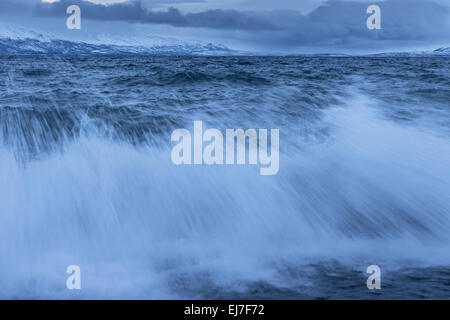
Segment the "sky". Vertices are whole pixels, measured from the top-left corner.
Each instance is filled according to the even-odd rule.
[[[0,25],[20,26],[40,32],[49,32],[61,37],[88,41],[92,39],[107,38],[113,42],[117,39],[158,39],[163,42],[165,38],[180,41],[195,41],[222,44],[234,49],[260,52],[293,54],[298,53],[360,53],[394,51],[427,50],[450,45],[450,0],[386,0],[382,1],[364,0],[190,0],[0,0]],[[66,30],[66,7],[74,4],[80,6],[82,14],[82,30]],[[370,15],[365,12],[370,4],[378,4],[381,9],[381,30],[369,30],[366,26],[366,21]]]

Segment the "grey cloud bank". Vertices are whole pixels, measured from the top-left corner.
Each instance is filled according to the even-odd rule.
[[[143,23],[167,24],[179,27],[199,27],[221,29],[254,30],[265,30],[276,29],[275,25],[268,22],[255,16],[243,13],[236,10],[223,10],[219,9],[196,13],[189,13],[183,14],[177,9],[172,7],[165,11],[153,11],[145,7],[140,1],[136,1],[129,3],[122,3],[108,6],[100,5],[78,0],[64,0],[56,3],[41,3],[36,6],[34,10],[34,14],[40,16],[60,16],[69,5],[74,4],[79,5],[83,11],[83,17],[87,19],[117,21],[125,21]]]
[[[176,8],[155,11],[151,6],[166,3],[175,5],[186,1],[133,1],[106,6],[78,0],[63,0],[52,4],[26,0],[14,1],[7,0],[0,3],[0,11],[16,13],[26,7],[31,9],[33,16],[41,19],[60,17],[64,17],[66,8],[72,4],[78,4],[82,9],[83,19],[111,24],[124,22],[149,26],[166,25],[168,30],[180,29],[217,42],[240,43],[248,47],[263,50],[294,52],[301,51],[305,48],[317,48],[321,51],[336,52],[367,50],[389,50],[398,48],[444,46],[450,45],[450,11],[447,1],[408,1],[396,0],[365,2],[332,0],[324,3],[305,15],[296,10],[244,11],[219,9],[196,12],[183,12]],[[366,26],[367,13],[366,8],[373,3],[379,4],[382,11],[382,30],[368,30]]]

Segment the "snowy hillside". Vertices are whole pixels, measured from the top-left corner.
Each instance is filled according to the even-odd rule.
[[[444,48],[440,48],[433,51],[433,52],[435,55],[439,55],[450,56],[450,47],[442,47]]]
[[[431,51],[424,51],[402,52],[394,52],[386,53],[372,54],[368,56],[379,57],[450,57],[450,47],[444,47]]]
[[[175,56],[224,56],[247,55],[284,55],[282,54],[252,53],[233,50],[219,44],[206,43],[169,38],[152,35],[141,35],[137,37],[130,35],[121,35],[100,33],[83,40],[75,40],[29,30],[19,27],[13,27],[0,24],[0,55],[22,55],[45,54],[82,55],[152,55]],[[450,57],[450,47],[444,47],[431,51],[391,52],[366,55],[372,57]],[[292,56],[350,56],[345,54],[288,54]]]
[[[160,37],[149,37],[142,39],[137,39],[130,37],[119,37],[115,38],[107,35],[101,35],[89,41],[72,41],[67,39],[63,39],[47,34],[43,34],[18,27],[6,27],[0,25],[0,55],[55,54],[80,55],[166,55],[170,56],[197,55],[209,55],[213,56],[228,55],[237,55],[239,53],[222,45],[209,43],[184,42],[176,39],[167,39]]]

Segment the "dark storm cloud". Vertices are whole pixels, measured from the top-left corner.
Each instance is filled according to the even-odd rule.
[[[163,3],[182,3],[186,0],[151,0],[131,1],[107,6],[79,0],[64,0],[51,4],[33,0],[0,0],[0,12],[19,11],[25,7],[33,10],[33,15],[40,18],[51,17],[66,17],[66,10],[69,5],[76,4],[82,8],[82,18],[99,21],[107,21],[113,26],[114,21],[148,24],[165,24],[177,27],[199,28],[196,35],[210,39],[228,39],[272,49],[311,47],[356,49],[361,48],[378,48],[401,45],[409,43],[441,43],[449,46],[450,38],[450,15],[448,1],[401,0],[371,1],[351,1],[331,0],[324,3],[306,15],[297,10],[244,11],[219,9],[186,14],[173,7],[164,11],[152,9]],[[381,30],[367,30],[366,23],[368,16],[366,10],[369,5],[375,3],[380,6],[382,15]]]
[[[140,0],[129,3],[121,3],[107,6],[95,4],[78,0],[63,0],[56,3],[39,3],[34,9],[34,14],[42,17],[59,16],[64,13],[67,7],[74,4],[79,5],[82,10],[83,18],[97,20],[124,21],[143,23],[151,23],[168,24],[179,27],[199,27],[219,29],[254,30],[275,30],[276,26],[260,18],[253,16],[234,10],[210,10],[198,13],[181,13],[177,8],[171,8],[166,11],[153,11],[145,7]]]
[[[341,1],[331,1],[313,11],[308,17],[309,23],[320,38],[332,37],[336,35],[345,38],[370,37],[374,39],[387,40],[408,40],[423,39],[429,37],[449,36],[449,8],[433,2],[408,0],[408,1],[396,0],[398,1],[387,1],[378,3],[381,9],[382,17],[382,30],[374,32],[366,28],[366,20],[369,15],[365,13],[369,3],[364,3]]]
[[[366,46],[369,42],[380,45],[384,42],[396,42],[436,40],[450,42],[450,11],[448,6],[426,1],[398,1],[386,1],[377,3],[381,9],[381,30],[369,30],[366,26],[366,21],[369,16],[365,11],[370,3],[343,1],[330,1],[316,9],[307,15],[303,15],[299,12],[293,11],[274,11],[261,14],[260,17],[276,25],[280,32],[270,32],[262,31],[247,38],[247,39],[261,42],[268,38],[274,44],[289,46],[314,45],[334,46],[339,45],[350,47]]]
[[[410,1],[392,0],[378,3],[382,10],[382,30],[373,31],[366,28],[367,10],[368,3],[334,0],[328,2],[305,16],[298,11],[241,12],[234,10],[212,10],[196,13],[182,13],[177,9],[171,8],[166,11],[153,11],[145,6],[141,1],[136,1],[106,6],[78,0],[63,0],[54,4],[38,3],[34,9],[34,13],[39,16],[61,16],[69,5],[78,4],[82,9],[83,18],[97,20],[124,21],[143,23],[167,24],[179,27],[198,27],[216,29],[227,29],[249,31],[255,39],[267,39],[278,43],[299,44],[314,44],[324,42],[356,42],[360,40],[421,40],[429,38],[445,38],[449,33],[449,7],[433,2],[408,0]]]

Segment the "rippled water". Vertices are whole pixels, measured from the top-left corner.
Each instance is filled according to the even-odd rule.
[[[332,298],[450,298],[450,60],[446,58],[284,58],[44,57],[0,57],[0,298]],[[170,133],[177,128],[192,128],[195,119],[212,128],[280,128],[280,172],[274,176],[260,176],[256,166],[173,166],[170,157]],[[67,291],[65,269],[72,264],[82,267],[82,291]],[[373,263],[382,268],[382,289],[371,293],[366,287],[366,268]]]

